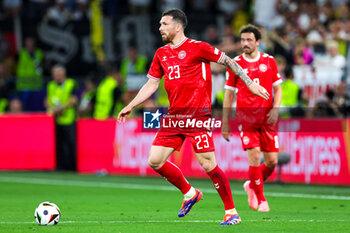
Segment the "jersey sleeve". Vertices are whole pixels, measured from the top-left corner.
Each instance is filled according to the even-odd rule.
[[[227,69],[226,72],[226,76],[225,74],[226,78],[225,89],[226,89],[234,91],[236,90],[236,87],[237,75],[233,73],[230,69]]]
[[[153,58],[152,63],[148,72],[147,77],[152,79],[159,80],[162,78],[164,73],[162,67],[160,63],[158,49]]]
[[[199,57],[205,60],[214,62],[219,63],[224,59],[225,53],[214,47],[205,42],[200,42],[199,45]]]
[[[272,85],[274,86],[278,85],[282,83],[282,80],[280,75],[278,71],[277,64],[274,58],[271,58],[272,62],[271,61],[272,77]]]

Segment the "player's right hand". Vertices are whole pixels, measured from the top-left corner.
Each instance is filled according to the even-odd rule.
[[[266,90],[265,88],[254,82],[252,82],[250,86],[249,84],[249,87],[248,87],[253,94],[257,96],[259,96],[265,99],[266,100],[268,100],[270,95],[269,94]]]
[[[125,120],[127,116],[131,113],[132,109],[133,108],[129,107],[129,105],[125,107],[119,112],[117,119],[118,122],[121,123],[125,123]]]
[[[221,131],[223,137],[226,141],[230,141],[229,137],[232,136],[231,128],[230,127],[228,123],[223,123],[221,130]]]

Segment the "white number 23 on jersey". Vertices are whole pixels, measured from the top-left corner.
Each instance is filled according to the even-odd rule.
[[[176,79],[180,78],[180,70],[179,65],[176,65],[172,66],[168,66],[169,74],[169,80]]]

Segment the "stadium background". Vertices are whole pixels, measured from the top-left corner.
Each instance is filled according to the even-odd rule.
[[[278,63],[280,72],[284,79],[294,75],[294,82],[300,90],[298,101],[281,109],[280,139],[281,151],[291,155],[290,163],[282,167],[281,179],[285,182],[350,185],[350,138],[349,123],[350,101],[349,97],[350,69],[350,2],[345,0],[331,1],[322,0],[308,1],[279,0],[233,1],[226,0],[210,1],[150,1],[74,0],[40,1],[36,0],[10,1],[3,0],[1,6],[0,29],[0,98],[8,103],[1,109],[0,126],[0,143],[1,170],[56,170],[55,132],[54,119],[45,113],[44,99],[46,94],[46,85],[51,79],[51,69],[56,63],[67,67],[67,76],[77,80],[79,98],[86,88],[84,80],[91,79],[98,85],[111,67],[119,72],[116,79],[123,92],[118,102],[127,103],[141,84],[146,81],[145,75],[155,50],[162,45],[158,30],[160,13],[164,8],[175,7],[183,9],[188,15],[189,25],[186,31],[188,37],[209,42],[225,52],[232,57],[240,53],[238,33],[240,26],[250,22],[259,25],[264,33],[260,50],[274,56]],[[81,173],[103,173],[141,175],[155,175],[147,165],[147,156],[155,132],[143,132],[141,115],[143,108],[166,108],[167,104],[164,100],[164,90],[161,90],[139,109],[125,125],[118,125],[113,118],[97,120],[84,116],[77,117],[77,171]],[[43,60],[41,64],[43,85],[30,91],[19,89],[17,81],[19,54],[28,37],[35,38],[37,48],[43,51]],[[247,179],[248,158],[241,148],[239,134],[235,132],[230,143],[225,143],[218,132],[214,132],[218,161],[231,179]],[[195,160],[189,145],[185,144],[183,150],[172,157],[173,162],[179,165],[188,177],[206,177]],[[225,75],[222,67],[213,64],[213,102],[214,116],[220,118]],[[130,46],[136,48],[138,55],[147,59],[147,65],[140,73],[122,73],[122,63],[128,56]],[[293,95],[287,91],[283,96]],[[231,125],[235,128],[234,118]],[[271,179],[276,179],[276,173]]]

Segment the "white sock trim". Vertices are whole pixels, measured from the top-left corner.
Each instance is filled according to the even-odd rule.
[[[227,210],[225,210],[225,214],[230,214],[235,215],[233,214],[238,214],[235,208]]]
[[[190,190],[185,194],[184,193],[184,198],[185,200],[189,200],[193,197],[194,197],[196,193],[195,189],[191,186]]]

